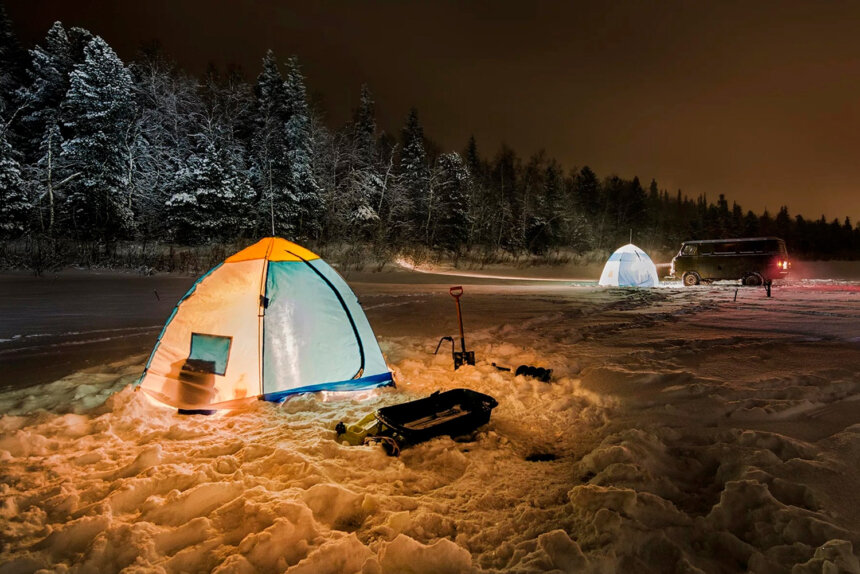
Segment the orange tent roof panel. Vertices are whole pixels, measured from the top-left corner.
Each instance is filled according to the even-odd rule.
[[[267,237],[231,256],[225,260],[225,263],[235,262],[259,259],[267,259],[271,261],[294,261],[309,260],[319,259],[318,255],[301,246],[281,238],[273,237]]]

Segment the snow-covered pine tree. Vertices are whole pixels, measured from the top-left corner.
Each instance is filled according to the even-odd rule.
[[[343,167],[336,201],[343,237],[348,240],[368,239],[376,233],[378,227],[380,203],[383,197],[384,177],[377,157],[376,126],[373,97],[367,85],[362,85],[359,107],[355,110],[353,122],[346,128],[344,137],[340,138],[341,148],[339,155]]]
[[[476,139],[474,135],[470,135],[464,154],[464,162],[466,166],[473,178],[477,179],[483,169],[483,164],[478,149]]]
[[[599,213],[601,205],[601,185],[596,175],[589,166],[584,166],[574,178],[573,194],[580,211],[589,218],[593,218]]]
[[[239,154],[229,147],[229,139],[218,133],[219,137],[210,139],[203,144],[202,149],[192,155],[177,175],[170,198],[167,202],[169,223],[176,240],[183,243],[201,243],[214,240],[221,241],[234,239],[250,229],[254,222],[252,203],[254,193],[247,175],[237,161]]]
[[[32,64],[28,70],[28,85],[18,91],[18,99],[22,107],[21,128],[27,138],[27,156],[35,154],[42,145],[49,126],[60,123],[60,106],[69,87],[69,76],[73,68],[72,46],[67,33],[60,21],[54,23],[48,32],[43,43],[36,46],[30,52]]]
[[[203,170],[198,168],[198,164],[202,164],[204,160],[198,156],[192,155],[176,175],[170,188],[169,197],[165,204],[166,210],[166,221],[170,236],[174,240],[183,244],[191,244],[204,243],[206,236],[201,220],[202,215],[196,192],[199,179],[203,179],[202,175]]]
[[[254,116],[254,137],[251,144],[252,166],[252,181],[257,191],[259,227],[267,234],[273,231],[275,235],[293,237],[296,217],[293,197],[289,197],[288,182],[290,175],[286,141],[285,126],[289,118],[286,89],[285,84],[273,52],[269,50],[263,60],[263,69],[258,78],[255,86],[256,108]]]
[[[322,225],[324,235],[321,240],[326,241],[342,238],[341,214],[343,213],[340,200],[342,191],[338,186],[341,180],[342,158],[341,152],[346,147],[342,143],[346,138],[341,131],[327,129],[320,114],[313,114],[312,119],[312,130],[315,135],[313,152],[314,162],[315,178],[324,195],[325,209]]]
[[[371,92],[367,84],[363,84],[361,88],[359,106],[356,110],[352,127],[353,139],[353,144],[355,148],[356,163],[362,168],[373,164],[377,161],[376,150],[377,129],[375,115],[375,103]]]
[[[486,182],[487,164],[480,156],[475,137],[471,135],[467,144],[463,159],[472,181],[470,202],[471,210],[471,225],[468,243],[482,242],[486,244],[491,240],[490,225],[492,204],[489,187]]]
[[[70,76],[70,86],[63,103],[65,125],[71,135],[63,143],[63,159],[76,176],[68,185],[66,202],[74,233],[81,238],[110,241],[129,232],[133,224],[131,197],[126,189],[127,149],[124,144],[134,111],[131,77],[122,62],[104,40],[96,36],[85,47],[83,61],[76,65]]]
[[[400,159],[400,182],[405,192],[408,205],[402,206],[408,209],[408,213],[396,213],[392,215],[397,219],[403,219],[399,223],[406,228],[407,237],[420,238],[426,242],[429,229],[430,206],[432,199],[430,193],[430,176],[424,144],[423,129],[419,123],[417,109],[412,108],[402,131],[403,146]]]
[[[21,45],[3,4],[0,4],[0,116],[5,117],[4,126],[15,113],[14,107],[14,93],[21,87],[25,80],[25,70],[28,63],[27,54]]]
[[[69,88],[70,76],[77,59],[83,60],[83,49],[79,42],[92,40],[92,36],[88,31],[74,27],[68,32],[59,21],[51,26],[43,42],[30,51],[31,65],[28,69],[28,82],[16,94],[21,111],[18,127],[22,151],[25,158],[24,173],[31,187],[34,205],[37,210],[37,224],[40,231],[52,235],[58,224],[69,223],[68,218],[63,218],[62,202],[64,183],[67,177],[75,174],[67,170],[61,154],[61,146],[63,139],[61,105]]]
[[[443,248],[458,254],[467,243],[472,222],[470,210],[470,202],[472,182],[472,178],[461,157],[458,153],[452,152],[440,155],[435,168],[436,173],[435,178],[438,198],[435,221],[435,244]]]
[[[538,180],[540,186],[532,199],[526,227],[526,246],[531,253],[543,254],[560,242],[561,227],[564,220],[562,206],[562,191],[563,183],[560,166],[554,159],[550,159],[546,163]],[[536,166],[541,167],[542,162]]]
[[[172,62],[165,59],[157,49],[150,49],[129,68],[134,80],[134,94],[137,112],[130,135],[135,137],[129,141],[131,157],[131,185],[135,193],[135,215],[137,232],[145,238],[158,237],[169,231],[166,204],[170,196],[169,189],[195,147],[190,135],[201,132],[200,120],[203,106],[198,93],[196,80],[178,72]]]
[[[492,186],[492,193],[488,199],[492,209],[490,213],[490,227],[493,246],[516,251],[524,246],[524,239],[521,233],[522,228],[520,224],[523,211],[523,196],[522,167],[521,162],[514,150],[503,144],[493,161],[489,176]]]
[[[8,130],[2,129],[0,133],[0,237],[7,238],[13,238],[19,236],[25,231],[30,209],[30,204],[28,200],[24,183],[21,177],[21,169],[10,144],[7,139]]]
[[[293,199],[296,216],[296,233],[299,238],[319,238],[322,231],[322,224],[325,205],[322,191],[316,180],[313,162],[313,137],[304,79],[299,68],[298,59],[294,56],[287,62],[287,76],[285,81],[286,101],[289,118],[286,123],[286,145],[289,165],[288,196]]]

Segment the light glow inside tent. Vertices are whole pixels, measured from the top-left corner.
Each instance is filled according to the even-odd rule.
[[[639,287],[656,287],[659,283],[656,267],[648,255],[642,250],[631,243],[623,246],[615,251],[606,262],[599,281],[599,285],[604,286]]]
[[[291,242],[278,238],[266,238],[230,257],[199,279],[179,302],[165,325],[139,382],[139,388],[156,401],[181,409],[228,409],[255,397],[278,402],[289,395],[303,392],[364,390],[391,383],[392,379],[372,330],[356,297],[339,274],[315,254]]]

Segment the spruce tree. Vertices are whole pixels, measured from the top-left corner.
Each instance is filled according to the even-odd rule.
[[[436,165],[436,187],[438,191],[438,204],[434,230],[435,244],[443,248],[458,254],[467,243],[471,226],[470,199],[472,182],[472,178],[461,157],[455,152],[440,155]]]
[[[405,195],[406,201],[403,206],[409,212],[396,214],[401,224],[405,224],[408,233],[426,240],[429,229],[430,208],[432,200],[430,193],[430,176],[424,144],[423,129],[419,123],[417,109],[412,108],[402,131],[402,148],[400,160],[400,176]]]
[[[205,132],[212,116],[205,113],[196,81],[178,72],[173,64],[164,58],[157,49],[149,49],[141,59],[131,65],[130,70],[134,80],[134,95],[137,109],[130,143],[131,163],[131,186],[135,194],[135,216],[138,235],[144,238],[156,238],[168,232],[166,206],[170,188],[177,174],[184,168],[196,145],[191,135]]]
[[[38,149],[49,126],[60,123],[60,106],[69,87],[69,77],[74,65],[72,54],[72,46],[66,31],[60,22],[55,22],[49,30],[43,43],[37,46],[30,52],[32,64],[28,71],[28,85],[19,91],[18,96],[22,106],[21,125],[27,136],[28,146],[31,153]]]
[[[362,168],[373,164],[376,160],[376,147],[377,129],[375,115],[375,102],[368,86],[364,84],[361,89],[359,106],[356,111],[353,126],[353,142],[356,152],[356,158]]]
[[[469,238],[470,243],[488,240],[488,230],[490,215],[490,199],[486,182],[486,175],[487,169],[485,163],[480,156],[475,137],[471,134],[464,152],[464,162],[469,172],[472,183],[470,201],[471,211],[470,215],[471,223]]]
[[[474,135],[470,135],[465,152],[465,164],[471,175],[474,179],[478,179],[483,171],[483,167]]]
[[[70,78],[70,85],[63,106],[70,137],[63,142],[63,159],[77,177],[69,182],[66,203],[75,233],[83,239],[99,239],[108,242],[131,231],[133,223],[131,200],[126,188],[127,151],[126,140],[127,130],[133,118],[132,82],[130,75],[121,61],[104,40],[96,36],[85,47],[83,61],[75,66]]]
[[[759,235],[759,219],[753,211],[749,210],[745,216],[743,222],[743,236],[752,237]]]
[[[530,252],[537,254],[544,254],[549,249],[559,244],[561,237],[561,229],[563,220],[562,195],[563,180],[560,167],[555,160],[550,160],[546,166],[542,178],[542,187],[536,198],[527,231],[527,246]]]
[[[492,228],[494,239],[494,245],[512,251],[519,250],[525,246],[525,241],[523,220],[525,196],[524,192],[522,164],[515,151],[504,143],[493,161],[490,179],[493,190],[493,197],[491,203],[493,207],[493,219]]]
[[[588,216],[592,218],[598,214],[600,210],[600,197],[601,193],[599,180],[590,167],[584,166],[574,179],[574,197],[576,198],[579,208]]]
[[[298,232],[299,211],[292,184],[290,145],[288,141],[287,126],[291,116],[288,87],[281,74],[277,60],[270,49],[263,60],[263,70],[259,76],[255,87],[256,103],[255,135],[252,150],[253,162],[252,177],[258,190],[260,226],[265,232],[292,238]]]
[[[21,106],[20,128],[22,135],[22,149],[26,158],[26,174],[32,185],[38,216],[39,227],[42,232],[51,235],[60,217],[63,180],[70,174],[66,173],[61,155],[61,146],[63,139],[61,106],[69,87],[69,78],[74,66],[72,43],[66,30],[60,22],[55,22],[49,30],[44,41],[30,52],[32,64],[28,71],[28,84],[19,90],[17,96]]]
[[[646,220],[647,195],[645,190],[642,186],[638,176],[634,176],[633,180],[625,185],[623,200],[623,207],[619,224],[633,229],[634,233],[640,233],[643,231],[642,227]],[[628,230],[627,240],[629,241],[629,228]]]
[[[25,232],[30,206],[27,196],[24,182],[21,177],[21,169],[10,144],[7,139],[8,130],[0,130],[0,235],[4,238],[14,238]]]
[[[25,83],[25,70],[28,64],[27,55],[13,29],[11,21],[8,17],[4,5],[0,3],[0,116],[5,117],[7,122],[15,114],[14,105],[14,93]]]
[[[286,105],[289,118],[285,126],[285,139],[289,169],[288,194],[294,215],[294,227],[299,238],[319,238],[321,234],[322,217],[325,207],[322,191],[316,180],[313,162],[314,142],[304,80],[299,67],[298,60],[295,56],[290,58],[287,65],[287,76],[285,81]]]
[[[347,132],[348,136],[340,139],[343,143],[341,154],[343,169],[337,203],[343,225],[341,232],[345,239],[370,238],[377,229],[384,196],[385,177],[382,173],[377,150],[377,140],[375,112],[375,106],[372,95],[367,85],[362,85],[359,106],[355,111],[353,121]]]
[[[794,239],[793,226],[793,221],[789,214],[787,206],[781,206],[781,207],[774,221],[774,231],[776,235],[790,243]]]
[[[208,241],[219,241],[232,240],[246,232],[253,224],[250,206],[253,199],[253,191],[245,172],[236,162],[237,154],[226,146],[220,146],[214,141],[207,141],[201,150],[192,155],[177,175],[167,206],[170,225],[176,240],[183,243],[204,243]]]

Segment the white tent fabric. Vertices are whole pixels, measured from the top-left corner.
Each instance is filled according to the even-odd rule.
[[[281,401],[291,394],[308,392],[364,390],[392,383],[392,377],[370,325],[355,295],[339,274],[315,254],[300,246],[280,238],[266,238],[233,255],[201,277],[178,303],[161,332],[137,387],[156,401],[185,410],[211,410],[234,407],[251,399]]]
[[[644,251],[631,243],[616,250],[610,257],[605,265],[599,281],[599,285],[606,286],[656,287],[659,283],[655,265]]]

